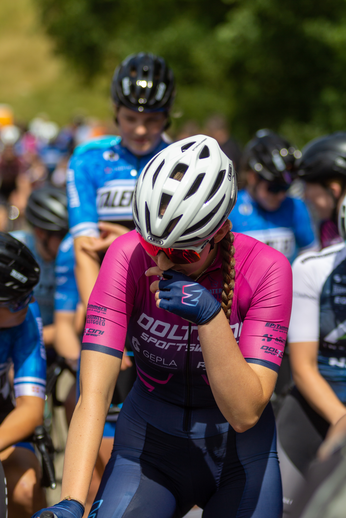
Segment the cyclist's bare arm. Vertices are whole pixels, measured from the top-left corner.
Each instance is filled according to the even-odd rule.
[[[321,375],[318,368],[318,342],[295,342],[289,344],[290,350],[290,360],[293,378],[298,389],[313,409],[326,420],[331,424],[335,424],[346,412],[345,406],[339,399],[327,381]]]
[[[276,372],[263,366],[246,362],[234,337],[233,333],[223,312],[221,312],[206,325],[197,326],[209,381],[215,399],[224,416],[235,430],[241,433],[255,425],[269,401],[274,389],[277,377]]]
[[[16,406],[6,417],[0,426],[0,452],[12,445],[25,439],[33,433],[36,427],[43,423],[44,400],[42,398],[31,396],[21,396],[16,399]]]
[[[56,329],[56,334],[54,347],[57,353],[68,361],[77,362],[80,352],[81,347],[79,337],[76,331],[76,312],[66,311],[55,311],[54,318]]]
[[[113,356],[86,350],[81,353],[81,394],[71,421],[65,455],[62,489],[61,498],[71,497],[85,504],[94,467],[102,439],[104,424],[120,369],[121,360]]]
[[[89,298],[99,272],[100,266],[100,260],[97,252],[86,251],[85,246],[91,246],[96,238],[83,236],[75,238],[74,242],[75,258],[76,262],[75,271],[76,279],[80,296],[85,309],[86,310]]]

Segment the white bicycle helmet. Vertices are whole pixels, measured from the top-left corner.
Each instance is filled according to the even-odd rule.
[[[139,177],[133,199],[133,216],[136,228],[145,240],[160,247],[182,249],[190,249],[200,252],[227,219],[236,202],[237,194],[237,184],[235,171],[231,160],[223,153],[215,139],[204,135],[196,135],[173,143],[155,156],[149,163]]]

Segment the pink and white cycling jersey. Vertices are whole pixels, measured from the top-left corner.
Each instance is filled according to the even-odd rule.
[[[145,276],[146,270],[155,264],[140,245],[136,231],[132,231],[116,240],[109,249],[102,264],[100,272],[89,301],[82,349],[98,351],[121,358],[127,331],[130,338],[136,361],[138,376],[145,391],[174,404],[187,404],[195,408],[216,405],[209,386],[199,339],[197,326],[171,313],[156,307],[154,297],[149,288],[154,279]],[[230,325],[246,362],[259,364],[278,371],[283,354],[290,317],[292,296],[292,277],[290,264],[283,254],[252,238],[241,234],[235,234],[235,256],[236,266],[235,287]],[[222,262],[219,250],[214,262],[197,281],[207,288],[217,300],[221,300],[222,286]],[[187,379],[189,384],[188,404],[186,402],[186,389]]]

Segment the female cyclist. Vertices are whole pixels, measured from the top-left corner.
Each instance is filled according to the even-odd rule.
[[[204,517],[280,517],[282,508],[281,484],[276,448],[274,416],[269,402],[275,383],[285,341],[291,306],[291,266],[282,254],[251,237],[231,234],[228,216],[236,201],[236,179],[232,164],[213,138],[199,135],[172,144],[154,157],[139,177],[134,196],[133,211],[136,230],[118,238],[107,252],[89,302],[81,362],[81,395],[71,422],[66,451],[61,502],[50,508],[58,518],[81,518],[109,406],[120,367],[125,338],[128,331],[135,355],[138,376],[117,421],[114,447],[90,515],[97,518],[132,517],[183,517],[195,504],[204,509]]]
[[[293,265],[293,306],[289,332],[290,362],[295,385],[285,400],[278,417],[278,446],[283,485],[284,503],[284,516],[290,516],[298,490],[303,486],[309,465],[315,458],[318,449],[325,437],[330,426],[338,422],[340,418],[346,414],[346,315],[345,311],[346,297],[346,247],[344,241],[317,252],[306,253],[297,258]],[[343,222],[340,227],[345,240],[345,203],[341,206],[340,215]]]

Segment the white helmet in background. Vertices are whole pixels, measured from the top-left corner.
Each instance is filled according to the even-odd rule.
[[[155,156],[141,173],[137,183],[133,199],[133,217],[137,230],[146,241],[164,248],[189,249],[201,251],[227,219],[236,202],[237,194],[237,183],[235,171],[232,162],[223,152],[215,139],[204,135],[196,135],[173,143]]]

